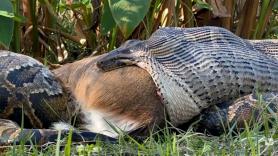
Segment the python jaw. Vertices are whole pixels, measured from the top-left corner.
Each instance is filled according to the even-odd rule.
[[[147,49],[145,42],[140,40],[129,40],[124,43],[118,48],[108,53],[102,58],[97,62],[97,67],[103,70],[104,71],[110,71],[119,68],[123,67],[128,66],[134,65],[139,63],[142,62],[142,58],[146,57],[146,53]]]
[[[134,65],[136,63],[134,59],[133,58],[132,52],[128,49],[117,49],[113,51],[112,51],[102,58],[97,62],[97,67],[103,70],[104,71],[109,71],[126,66]]]

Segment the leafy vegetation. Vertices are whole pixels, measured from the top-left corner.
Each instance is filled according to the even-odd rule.
[[[14,16],[9,13],[13,11],[11,2],[9,1],[3,1],[0,7],[1,11],[0,12],[0,19],[1,23],[0,28],[0,32],[2,37],[0,38],[0,42],[3,46],[8,47],[9,47],[12,37],[13,28],[14,24],[14,22],[11,18]]]
[[[1,33],[0,42],[2,49],[8,49],[18,52],[31,55],[46,63],[63,63],[82,58],[89,55],[96,55],[104,53],[113,49],[128,39],[147,39],[157,28],[167,26],[192,27],[197,26],[212,25],[224,27],[234,32],[238,35],[244,38],[256,39],[265,38],[276,38],[278,29],[277,18],[277,1],[273,0],[258,1],[248,0],[244,3],[238,0],[212,0],[180,0],[170,1],[162,0],[152,1],[144,0],[140,1],[132,0],[58,0],[2,0],[0,10]]]
[[[243,38],[253,39],[270,38],[278,38],[278,0],[245,0],[245,2],[238,0],[173,0],[175,1],[159,0],[152,1],[146,0],[31,0],[0,0],[0,49],[5,49],[30,55],[49,65],[52,65],[57,63],[61,64],[79,59],[89,55],[93,56],[105,53],[115,48],[128,39],[147,39],[157,28],[168,26],[191,27],[210,25],[225,27]],[[271,128],[266,127],[261,131],[263,125],[258,122],[252,127],[246,125],[246,129],[242,132],[235,133],[231,129],[219,137],[209,136],[194,132],[190,128],[188,131],[179,133],[170,133],[167,129],[162,130],[162,134],[154,134],[142,143],[139,143],[131,138],[120,138],[119,144],[115,145],[108,145],[100,142],[96,144],[90,145],[70,146],[71,141],[69,137],[64,154],[60,150],[61,146],[60,141],[56,144],[41,148],[34,147],[26,148],[23,144],[12,148],[6,151],[5,155],[22,155],[26,154],[39,155],[52,155],[52,153],[69,155],[73,153],[81,155],[102,154],[108,154],[122,155],[126,154],[143,155],[211,155],[275,155],[278,151],[278,123],[277,117],[274,116],[274,121]],[[271,121],[267,114],[266,116],[265,121]]]

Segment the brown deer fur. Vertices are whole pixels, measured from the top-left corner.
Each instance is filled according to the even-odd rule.
[[[122,122],[120,121],[131,123],[126,131],[131,131],[142,128],[150,129],[154,124],[161,125],[165,120],[164,111],[164,107],[160,100],[160,99],[156,92],[156,88],[150,75],[144,70],[138,67],[133,66],[122,68],[108,72],[103,72],[98,69],[95,64],[98,59],[103,56],[86,58],[76,62],[64,65],[61,67],[53,71],[55,75],[59,78],[71,89],[84,110],[88,112],[96,113],[100,112],[105,114],[103,115],[113,120],[112,122]],[[86,120],[99,120],[93,116],[87,115]],[[103,130],[104,128],[99,128]]]

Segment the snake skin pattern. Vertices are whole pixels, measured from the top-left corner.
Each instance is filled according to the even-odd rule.
[[[62,121],[68,122],[74,113],[76,105],[74,100],[52,73],[39,62],[32,58],[27,56],[6,51],[0,51],[0,118],[6,119],[10,119],[20,124],[24,124],[24,127],[31,128],[48,128],[53,122]],[[20,123],[24,117],[24,123]]]
[[[59,133],[61,133],[61,139],[65,138],[69,135],[69,130],[61,130],[47,129],[55,122],[60,122],[60,121],[68,123],[73,119],[75,124],[79,126],[83,124],[81,114],[77,114],[79,110],[79,106],[69,90],[45,67],[39,62],[28,56],[7,51],[0,51],[0,131],[0,145],[20,144],[23,139],[26,145],[42,145],[51,143],[55,143]],[[72,143],[93,143],[97,141],[102,141],[112,143],[116,142],[116,139],[92,132],[86,131],[77,131],[75,128],[72,134]]]
[[[229,101],[215,105],[209,107],[203,110],[199,115],[195,117],[189,122],[179,127],[182,128],[191,126],[197,131],[202,132],[206,132],[213,135],[220,135],[233,129],[237,131],[245,128],[246,127],[245,123],[249,124],[250,127],[254,123],[261,123],[262,119],[262,114],[268,114],[268,119],[272,120],[272,119],[277,117],[278,107],[278,94],[270,93],[263,93],[258,96],[255,94],[251,94],[241,97],[234,101]],[[192,123],[196,123],[193,126]]]
[[[57,130],[49,129],[25,129],[27,128],[22,129],[14,122],[10,120],[0,119],[0,146],[14,144],[18,145],[22,142],[20,141],[25,141],[24,145],[48,145],[52,143],[56,143],[59,134],[60,132],[61,138],[60,136],[61,140],[63,140],[68,136],[70,131],[68,130],[61,130],[59,133]],[[73,130],[72,133],[72,143],[96,143],[97,141],[101,141],[109,143],[116,143],[117,140],[113,138],[103,135],[100,134],[87,131],[81,131]]]
[[[133,42],[128,46],[121,47],[111,52],[97,63],[98,67],[105,71],[124,66],[135,64],[149,72],[159,90],[159,93],[166,108],[171,123],[176,126],[187,122],[206,108],[210,106],[235,100],[241,97],[249,95],[257,91],[265,93],[272,93],[276,94],[278,91],[278,59],[277,61],[278,42],[269,40],[261,41],[252,41],[241,39],[229,31],[223,28],[213,27],[200,27],[196,28],[162,28],[156,31],[148,40]],[[265,55],[270,52],[273,56]]]

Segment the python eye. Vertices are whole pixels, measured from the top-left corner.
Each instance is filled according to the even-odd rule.
[[[101,69],[103,69],[104,63],[104,61],[98,61],[96,64],[97,67]]]
[[[98,66],[104,63],[102,62],[104,61],[97,61],[96,64]]]

